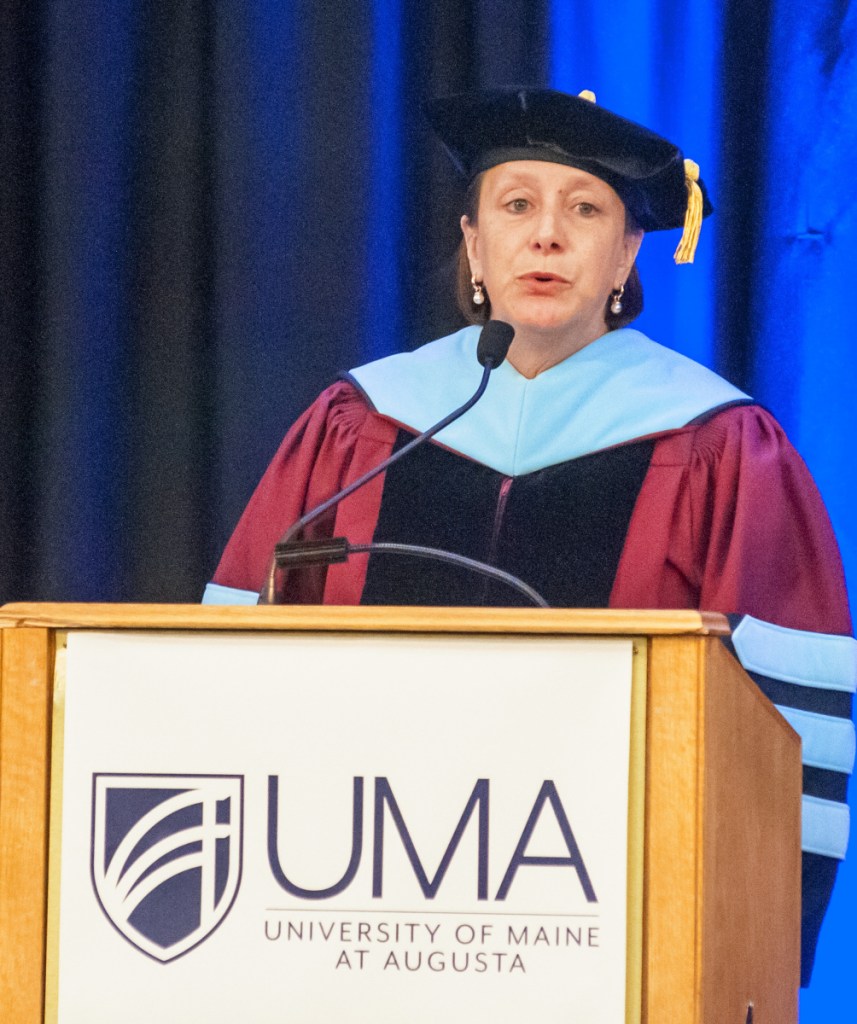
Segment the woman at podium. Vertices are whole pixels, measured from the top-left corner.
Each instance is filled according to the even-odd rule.
[[[305,540],[343,536],[353,544],[400,543],[443,549],[503,569],[538,591],[552,607],[696,608],[734,615],[733,645],[742,662],[802,736],[805,750],[803,984],[809,980],[817,934],[849,832],[845,785],[855,757],[851,707],[857,660],[838,549],[825,509],[804,464],[773,417],[727,381],[630,327],[642,308],[642,289],[634,261],[646,231],[681,229],[676,262],[692,262],[702,220],[712,211],[699,170],[674,144],[596,104],[595,97],[526,89],[447,98],[428,105],[428,119],[469,183],[461,225],[459,303],[470,326],[419,349],[359,367],[324,392],[290,430],[245,511],[205,594],[207,602],[254,603],[265,583],[275,543],[292,524],[466,401],[481,381],[476,351],[482,325],[496,319],[515,329],[507,357],[493,372],[483,397],[464,415],[307,526]],[[524,603],[517,592],[445,562],[359,555],[342,564],[291,570],[278,597],[281,601],[336,604],[511,605]]]

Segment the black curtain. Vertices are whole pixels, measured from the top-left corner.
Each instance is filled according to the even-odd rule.
[[[5,430],[0,456],[0,599],[197,601],[241,509],[289,422],[337,373],[368,358],[427,340],[459,325],[448,290],[459,215],[459,185],[421,120],[420,101],[432,95],[480,86],[547,83],[547,10],[538,2],[363,3],[165,3],[106,0],[86,4],[18,3],[0,23],[3,74],[0,227],[3,278],[0,386]]]

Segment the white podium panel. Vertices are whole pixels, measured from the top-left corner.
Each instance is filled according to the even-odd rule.
[[[572,1022],[616,1024],[639,1020],[638,979],[626,975],[626,952],[639,943],[639,906],[628,909],[639,859],[628,870],[632,680],[642,672],[630,638],[337,634],[71,632],[61,653],[54,729],[55,815],[52,832],[48,1020],[65,1024],[357,1022]]]

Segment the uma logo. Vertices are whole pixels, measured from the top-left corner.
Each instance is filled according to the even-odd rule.
[[[164,963],[179,957],[206,939],[228,914],[239,888],[242,862],[243,776],[95,774],[93,778],[93,817],[91,863],[93,883],[102,909],[119,932],[142,952]]]

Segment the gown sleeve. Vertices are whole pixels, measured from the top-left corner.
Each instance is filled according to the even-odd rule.
[[[809,985],[821,923],[830,899],[839,863],[845,856],[849,832],[847,782],[854,763],[855,743],[851,697],[857,681],[857,644],[854,640],[839,552],[828,516],[810,473],[776,421],[761,408],[751,407],[715,417],[697,431],[688,481],[688,498],[693,524],[693,553],[698,569],[699,607],[732,613],[732,648],[747,671],[801,737],[803,768],[801,985]]]
[[[827,513],[810,474],[777,422],[762,408],[750,405],[716,416],[696,430],[687,493],[692,525],[693,562],[696,566],[699,608],[749,615],[793,629],[832,634],[851,634],[851,625],[843,571],[837,544]]]
[[[344,486],[362,428],[371,413],[365,401],[353,386],[339,381],[324,391],[288,432],[256,489],[225,549],[212,581],[215,586],[226,592],[258,593],[264,581],[274,545],[291,524],[307,511],[333,495]],[[322,603],[325,568],[308,567],[288,574],[286,600],[292,603]],[[308,540],[331,536],[335,510],[309,525],[304,535]]]

